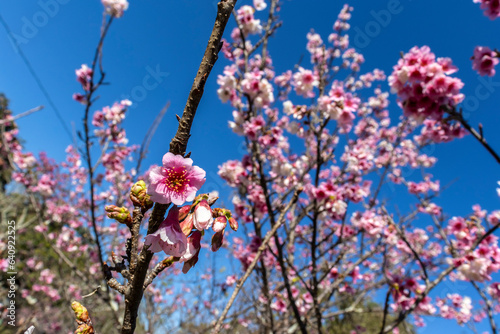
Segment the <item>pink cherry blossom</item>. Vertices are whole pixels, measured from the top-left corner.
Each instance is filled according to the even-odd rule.
[[[414,119],[421,123],[426,119],[442,120],[444,108],[453,108],[464,99],[464,95],[459,92],[463,85],[462,80],[449,76],[457,70],[448,58],[436,58],[427,45],[422,47],[414,47],[399,60],[388,80],[392,91],[398,95],[398,103],[403,109],[405,115]]]
[[[235,284],[237,281],[236,275],[230,275],[226,277],[226,279],[225,283],[227,286],[231,286]]]
[[[499,62],[498,56],[497,52],[493,51],[488,47],[477,46],[474,51],[474,54],[472,58],[473,63],[472,68],[477,71],[480,75],[495,76],[495,67]]]
[[[187,250],[188,244],[187,238],[180,227],[179,220],[178,222],[179,208],[175,205],[169,212],[167,217],[161,224],[158,230],[155,232],[146,236],[144,244],[150,246],[149,251],[156,253],[163,251],[168,255],[179,257],[183,256]]]
[[[154,167],[149,173],[149,179],[150,183],[147,191],[150,196],[152,201],[164,204],[172,203],[176,205],[181,205],[188,201],[192,201],[196,195],[196,193],[204,183],[206,174],[204,170],[196,166],[192,166],[193,160],[189,158],[185,158],[180,155],[175,155],[169,152],[163,156],[163,166]]]
[[[244,35],[261,33],[262,27],[259,20],[254,18],[254,14],[255,10],[252,6],[244,5],[237,12],[237,18],[239,22],[242,26]],[[239,30],[237,30],[237,31],[239,35]]]
[[[305,97],[314,97],[313,89],[319,85],[318,76],[310,70],[306,70],[299,66],[299,71],[293,75],[293,83],[292,83],[295,88],[296,93]]]
[[[484,14],[492,20],[493,20],[500,16],[500,1],[498,0],[473,0],[474,3],[481,3],[480,8],[484,10]]]

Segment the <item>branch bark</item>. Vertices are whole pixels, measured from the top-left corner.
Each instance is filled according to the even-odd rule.
[[[218,4],[218,9],[215,23],[202,60],[192,86],[182,117],[179,121],[177,133],[170,143],[170,152],[175,154],[185,155],[191,128],[197,109],[203,95],[205,84],[212,69],[218,58],[222,36],[232,11],[233,10],[237,0],[221,0]],[[125,313],[121,334],[132,334],[135,330],[139,306],[143,296],[145,282],[149,265],[153,255],[145,246],[139,254],[137,266],[131,280],[125,289]],[[168,205],[156,203],[154,207],[151,217],[149,221],[148,234],[155,232],[163,220],[167,209]]]

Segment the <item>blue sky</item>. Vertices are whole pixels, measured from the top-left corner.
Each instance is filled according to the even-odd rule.
[[[146,131],[164,104],[170,100],[171,106],[156,134],[144,166],[160,162],[176,129],[175,113],[181,113],[211,30],[216,11],[215,0],[188,0],[166,1],[143,0],[132,2],[124,17],[114,22],[104,47],[104,66],[109,84],[101,89],[96,109],[127,97],[134,103],[125,124],[131,143],[140,143]],[[470,58],[476,45],[500,46],[500,20],[490,21],[471,0],[454,2],[425,0],[353,1],[349,4],[354,6],[351,42],[366,58],[361,72],[379,68],[389,74],[401,51],[407,52],[414,45],[428,45],[438,57],[451,57],[460,70],[457,74],[465,84],[463,92],[467,97],[465,110],[474,126],[481,122],[486,136],[494,147],[500,148],[500,107],[497,102],[500,97],[500,75],[492,79],[479,77],[472,69]],[[74,0],[3,0],[0,4],[0,12],[16,37],[62,115],[66,126],[80,129],[83,107],[71,99],[72,94],[80,90],[73,71],[83,63],[90,64],[99,36],[102,8],[99,0],[78,1]],[[451,215],[467,214],[474,203],[482,203],[487,210],[497,209],[500,205],[495,190],[499,175],[499,167],[480,145],[469,136],[451,143],[432,147],[433,153],[440,160],[432,172],[445,185],[452,183],[438,202]],[[43,150],[58,160],[64,159],[64,150],[71,141],[4,31],[0,27],[0,92],[4,92],[11,101],[11,108],[16,114],[43,104],[46,109],[18,122],[27,150],[38,152]],[[228,189],[216,175],[218,164],[241,156],[240,140],[227,127],[227,121],[231,116],[231,107],[220,103],[216,94],[216,76],[227,62],[221,58],[208,81],[193,128],[193,134],[188,149],[196,163],[208,171],[207,188],[219,190],[226,203],[229,195]],[[326,40],[343,2],[327,0],[285,0],[280,15],[284,23],[270,43],[270,51],[278,74],[294,66],[305,52],[306,33],[313,27]],[[156,72],[156,87],[148,89],[143,80],[152,72]],[[437,320],[421,333],[437,333],[441,324],[451,325]],[[378,12],[393,8],[393,14],[381,18]],[[400,115],[398,107],[393,103],[389,112]],[[387,188],[383,195],[390,198],[391,190]],[[409,206],[402,202],[399,207],[404,211]]]

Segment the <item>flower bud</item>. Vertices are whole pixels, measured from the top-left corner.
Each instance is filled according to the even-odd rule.
[[[218,198],[218,193],[216,192],[214,193],[209,193],[208,195],[207,202],[208,202],[210,206],[214,204],[216,204],[214,203],[218,200],[219,196]]]
[[[77,329],[76,329],[74,333],[77,334],[94,334],[95,332],[92,325],[91,325],[84,323],[80,325],[79,325]]]
[[[219,250],[223,243],[224,230],[218,232],[213,235],[212,240],[211,247],[212,245],[212,251],[215,252],[218,250]]]
[[[182,231],[186,236],[189,236],[191,233],[194,227],[193,214],[189,214],[180,224]]]
[[[194,212],[194,227],[199,230],[201,231],[209,228],[213,222],[212,211],[207,201],[206,200],[202,200],[201,202],[196,205]]]
[[[132,218],[128,209],[124,207],[119,207],[112,205],[110,205],[105,207],[105,211],[106,211],[108,217],[128,226],[130,226],[132,222]]]
[[[195,266],[195,265],[198,261],[198,254],[200,253],[197,253],[197,254],[187,261],[185,261],[183,267],[182,271],[184,274],[188,274],[187,273],[191,268]]]
[[[230,219],[229,217],[229,224],[232,230],[237,231],[239,226],[237,220],[235,218],[231,217]]]
[[[77,321],[86,322],[89,320],[89,316],[88,311],[85,307],[78,302],[77,301],[73,301],[71,305],[72,308],[75,314]]]
[[[180,207],[179,214],[179,222],[181,222],[186,218],[189,213],[191,209],[191,205],[186,205],[181,208]]]
[[[227,224],[227,218],[223,216],[219,217],[217,217],[214,221],[212,228],[215,233],[216,231],[216,233],[221,231],[224,230]]]
[[[130,196],[131,201],[133,202],[135,206],[139,206],[147,210],[153,206],[153,202],[150,200],[150,196],[147,193],[147,188],[146,183],[142,180],[141,180],[137,182],[131,187]]]
[[[213,192],[211,193],[201,194],[195,197],[193,204],[195,205],[204,200],[211,206],[217,201],[219,197],[217,192]]]

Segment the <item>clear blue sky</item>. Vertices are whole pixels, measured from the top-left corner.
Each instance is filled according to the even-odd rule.
[[[104,65],[110,85],[101,89],[97,109],[133,93],[146,92],[145,96],[136,95],[130,98],[135,105],[125,122],[131,143],[139,143],[158,112],[167,101],[171,101],[171,106],[153,141],[145,166],[160,162],[176,129],[175,113],[181,113],[212,27],[216,11],[216,0],[187,0],[165,1],[142,0],[132,1],[123,18],[115,21],[104,46]],[[494,147],[500,148],[500,74],[491,80],[480,78],[471,68],[470,57],[476,44],[500,48],[500,20],[490,21],[472,1],[386,0],[380,1],[352,1],[353,11],[351,42],[364,54],[366,61],[361,72],[377,67],[389,74],[401,51],[406,51],[415,45],[428,45],[438,57],[451,57],[460,71],[456,74],[466,83],[463,91],[470,101],[479,103],[466,108],[472,125],[483,122],[485,135]],[[74,0],[3,0],[0,4],[0,12],[14,33],[19,37],[20,45],[40,77],[69,127],[81,128],[82,106],[71,99],[72,94],[80,90],[73,71],[83,63],[90,63],[99,35],[102,7],[99,0],[78,1]],[[472,204],[481,203],[488,210],[498,209],[500,203],[495,191],[496,181],[500,180],[500,166],[470,137],[433,148],[439,162],[433,173],[445,185],[456,180],[439,201],[450,215],[468,214]],[[39,105],[45,105],[46,109],[18,122],[28,150],[38,152],[42,150],[59,160],[64,159],[64,150],[70,141],[51,108],[9,40],[4,29],[0,27],[0,92],[4,92],[11,101],[11,110],[19,113]],[[227,62],[221,58],[208,81],[203,99],[198,110],[189,147],[196,163],[208,171],[207,187],[220,190],[226,203],[229,195],[228,189],[216,176],[217,166],[228,159],[240,157],[239,139],[225,125],[231,116],[231,108],[220,103],[216,94],[216,76]],[[312,27],[326,39],[343,2],[327,0],[285,0],[280,15],[284,23],[271,43],[270,50],[278,74],[292,67],[305,52],[306,34]],[[150,70],[164,72],[155,89],[141,90],[144,78]],[[377,23],[374,14],[397,2],[398,13],[390,15],[390,22]],[[437,320],[420,333],[438,333],[440,325],[446,324],[448,331],[460,333],[460,328]],[[390,111],[396,115],[401,112],[393,102]],[[407,204],[400,203],[401,210],[407,209]],[[57,3],[57,8],[43,5]],[[390,198],[390,189],[384,194]],[[361,38],[368,31],[367,38]]]

